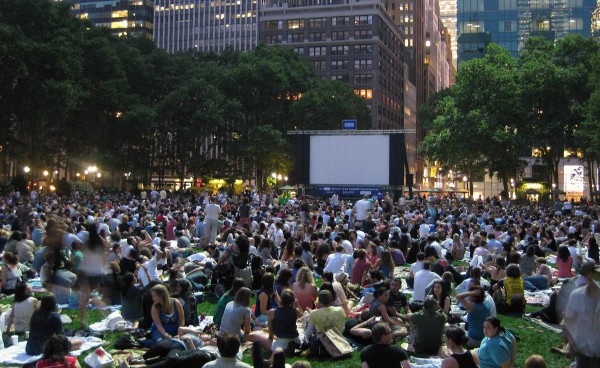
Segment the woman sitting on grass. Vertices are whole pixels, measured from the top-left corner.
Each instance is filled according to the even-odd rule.
[[[477,359],[480,368],[507,368],[511,366],[515,359],[516,355],[516,341],[514,337],[501,326],[500,320],[494,317],[489,317],[485,320],[483,328],[485,336],[477,350]]]
[[[71,349],[71,343],[68,338],[63,335],[56,335],[49,338],[47,342],[45,343],[43,353],[43,358],[36,363],[36,368],[81,368],[79,363],[76,357],[67,355]]]
[[[143,344],[147,347],[151,347],[164,339],[171,339],[178,334],[179,327],[184,327],[185,323],[185,317],[182,304],[178,300],[170,297],[168,290],[164,285],[157,285],[151,288],[152,299],[154,303],[151,310],[151,314],[153,322],[151,328],[151,338],[144,340]]]
[[[445,337],[446,347],[450,350],[451,354],[445,357],[442,362],[441,368],[476,368],[478,367],[471,351],[465,351],[463,347],[469,339],[466,335],[464,330],[455,326],[449,326],[444,333]]]
[[[9,337],[11,329],[14,323],[14,331],[12,334],[21,336],[25,334],[26,331],[30,331],[30,324],[32,315],[39,307],[39,302],[36,298],[32,296],[33,292],[30,286],[24,283],[18,283],[15,289],[14,301],[7,325],[6,330],[6,335],[3,337]],[[10,346],[9,341],[3,341],[6,347]]]

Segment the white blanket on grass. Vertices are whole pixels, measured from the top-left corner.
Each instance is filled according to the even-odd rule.
[[[411,357],[410,359],[412,363],[411,367],[420,368],[439,368],[441,367],[442,359],[438,358],[423,358]]]
[[[5,349],[0,350],[0,364],[8,364],[23,365],[35,362],[43,357],[42,355],[32,356],[25,354],[26,341],[24,341]],[[95,337],[84,337],[85,341],[79,350],[70,352],[70,355],[75,356],[79,356],[85,351],[102,345],[103,340]]]

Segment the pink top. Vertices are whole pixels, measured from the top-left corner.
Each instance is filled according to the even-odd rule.
[[[570,255],[568,259],[566,262],[559,258],[557,258],[556,263],[558,270],[556,276],[559,278],[569,278],[573,277],[573,272],[572,274],[571,268],[573,263],[573,259]]]
[[[314,309],[314,302],[316,298],[314,294],[312,294],[311,290],[312,288],[307,284],[304,289],[300,289],[300,287],[294,287],[294,295],[296,298],[301,309],[304,310],[307,308]]]

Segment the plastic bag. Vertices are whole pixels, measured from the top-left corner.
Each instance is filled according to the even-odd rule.
[[[86,365],[92,368],[110,368],[114,365],[114,360],[110,354],[106,352],[103,348],[100,347],[86,357],[84,361]]]

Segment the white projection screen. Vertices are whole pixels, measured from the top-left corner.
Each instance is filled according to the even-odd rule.
[[[310,184],[318,184],[341,185],[347,184],[366,185],[387,185],[390,180],[390,135],[315,135],[310,137]]]

